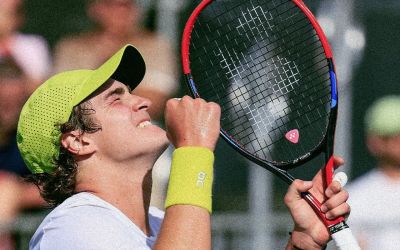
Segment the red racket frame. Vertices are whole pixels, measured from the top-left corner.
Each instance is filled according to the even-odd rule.
[[[332,52],[327,39],[323,31],[312,12],[307,8],[302,0],[292,0],[292,2],[298,6],[308,18],[313,26],[324,48],[324,51],[329,64],[334,83],[334,89],[332,94],[335,101],[330,119],[330,126],[332,131],[327,136],[329,141],[322,144],[328,144],[327,147],[329,158],[323,171],[326,186],[331,184],[333,178],[334,170],[333,144],[337,110],[337,91]],[[190,51],[191,32],[200,13],[210,4],[215,0],[203,0],[194,10],[188,20],[184,29],[181,47],[181,51],[183,71],[187,79],[191,91],[194,97],[200,97],[195,86],[191,73],[189,57]],[[303,193],[303,198],[306,199],[316,212],[324,223],[330,230],[331,234],[342,229],[348,227],[345,222],[345,218],[341,217],[331,220],[327,219],[321,209],[321,202],[310,193]],[[288,172],[271,165],[260,159],[248,155],[243,149],[231,142],[233,140],[221,129],[221,136],[225,139],[243,155],[261,165],[269,165],[268,170],[269,170],[278,175],[290,184],[294,179]],[[314,154],[310,154],[308,158],[315,155]]]

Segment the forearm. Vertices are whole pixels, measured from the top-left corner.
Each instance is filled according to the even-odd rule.
[[[154,249],[178,249],[192,249],[207,250],[211,249],[211,220],[210,215],[212,211],[212,194],[214,151],[219,136],[221,107],[214,103],[208,103],[199,98],[195,99],[185,96],[180,99],[172,99],[167,102],[165,116],[167,131],[167,136],[176,149],[173,154],[171,166],[170,176],[165,205],[166,209],[165,217]]]
[[[286,247],[285,250],[301,250],[322,250],[326,248],[326,245],[322,246],[317,243],[308,235],[302,232],[294,231],[293,231],[289,239]]]
[[[204,250],[211,249],[211,225],[210,214],[206,209],[189,205],[175,205],[168,208],[167,209],[162,227],[156,243],[153,249],[157,250],[162,249],[171,249],[180,250],[193,249]]]
[[[210,215],[212,206],[211,201],[213,173],[213,164],[214,158],[213,154],[209,149],[197,147],[184,147],[176,150],[173,155],[170,178],[166,201],[166,211],[164,220],[156,243],[154,249],[195,249],[204,250],[211,249],[211,223]]]

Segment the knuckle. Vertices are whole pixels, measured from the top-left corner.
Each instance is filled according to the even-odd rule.
[[[167,109],[165,110],[171,109],[174,105],[176,102],[176,100],[172,99],[168,99],[170,100],[167,100],[165,108]]]
[[[193,100],[193,98],[189,97],[191,96],[186,95],[182,97],[181,102],[188,102]]]
[[[349,194],[347,190],[342,190],[344,196],[346,201],[349,199]]]
[[[197,105],[201,105],[206,104],[206,101],[204,99],[200,98],[195,98],[194,101]]]
[[[283,202],[284,200],[284,204],[286,204],[290,203],[290,199],[291,200],[289,196],[288,195],[287,193],[284,197]]]
[[[292,184],[295,188],[296,186],[296,189],[302,185],[303,183],[303,181],[299,179],[295,179]]]
[[[344,203],[346,204],[344,205],[348,215],[349,213],[350,215],[351,209],[351,208],[349,204],[348,203]]]
[[[292,202],[293,198],[288,192],[287,192],[284,197],[283,199],[284,203],[286,206]]]
[[[210,102],[208,103],[210,107],[210,108],[214,110],[214,111],[221,112],[221,108],[220,105],[214,102]]]
[[[342,190],[342,186],[341,186],[340,182],[336,181],[333,181],[331,185],[331,189],[333,193],[337,193],[341,191]]]

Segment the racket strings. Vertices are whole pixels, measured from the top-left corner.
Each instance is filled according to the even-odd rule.
[[[328,63],[326,59],[324,49],[307,17],[290,1],[278,1],[217,1],[208,7],[200,16],[192,32],[190,55],[192,74],[201,91],[200,96],[210,101],[215,101],[221,105],[222,111],[221,128],[249,152],[265,160],[285,162],[294,160],[309,152],[323,140],[326,131],[330,102],[330,80]],[[286,133],[294,128],[300,132],[301,143],[294,144],[285,138]]]
[[[260,97],[260,99],[266,98],[269,96],[266,96],[264,91],[262,90],[263,84],[258,85],[254,87],[256,88],[250,90],[248,89],[245,91],[252,91],[257,92]],[[290,84],[283,85],[283,87],[284,91],[281,89],[277,90],[283,92],[289,92],[288,89],[294,84],[292,83],[288,83]],[[311,90],[315,91],[317,95],[318,94],[322,95],[326,95],[328,93],[324,93],[320,91],[324,89],[323,88],[322,85],[320,88],[312,89]],[[238,96],[235,92],[230,92],[234,94],[235,94],[235,98],[239,98],[244,94],[240,92]],[[265,119],[261,120],[265,122],[269,120],[268,118],[268,114]],[[313,95],[311,93],[307,93],[306,89],[303,93],[308,94],[311,96]],[[227,119],[229,121],[233,121],[235,124],[236,120],[234,119]],[[270,100],[273,104],[277,98]],[[298,101],[295,99],[293,99],[292,103],[296,103]],[[311,76],[315,76],[315,72],[312,72]],[[314,78],[310,78],[307,80],[314,80]],[[326,101],[327,103],[331,100],[327,99]],[[232,113],[229,109],[227,113]],[[238,133],[241,133],[244,132],[239,130]],[[309,109],[310,113],[313,109]],[[255,122],[255,126],[259,123]],[[267,128],[266,131],[270,130],[271,129]],[[240,110],[243,107],[239,107]],[[326,61],[325,59],[324,57],[324,61]],[[320,104],[324,104],[326,103],[322,103]],[[297,110],[293,110],[294,112]],[[244,135],[244,137],[246,136],[248,135]],[[315,77],[319,77],[319,74],[318,76]],[[312,98],[311,101],[313,101]],[[287,115],[289,114],[284,114]],[[257,119],[252,119],[255,120]],[[227,131],[230,132],[232,131]]]
[[[311,67],[303,69],[303,75],[309,80],[313,81],[316,77],[327,75],[325,74],[328,69],[328,64],[327,66],[326,57],[322,56],[324,52],[322,50],[321,53],[316,56],[312,57],[314,58],[306,58],[307,55],[306,53],[304,56],[307,60],[312,60],[316,61],[315,64],[318,64],[323,63],[325,68],[318,67],[319,68],[315,69],[317,67]],[[207,92],[213,92],[215,88],[216,87],[213,87],[208,90],[203,92],[207,95],[210,94]],[[273,69],[270,71],[265,71],[265,73],[264,74],[260,74],[260,76],[267,75],[272,71],[275,70]],[[316,57],[320,57],[318,62],[315,59]],[[321,71],[323,72],[317,75],[317,71]],[[288,86],[292,85],[294,83],[290,83]],[[309,75],[314,78],[311,78],[307,75]],[[215,82],[211,82],[212,85]],[[242,96],[242,94],[238,96],[236,97]],[[303,56],[301,53],[300,56]],[[257,60],[252,60],[255,61]]]

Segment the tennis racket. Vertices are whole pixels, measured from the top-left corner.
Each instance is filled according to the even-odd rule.
[[[273,173],[289,184],[295,179],[288,171],[305,163],[323,153],[325,158],[324,174],[327,186],[331,183],[334,171],[333,148],[338,102],[337,86],[332,53],[327,40],[314,16],[301,0],[202,0],[188,19],[184,30],[181,49],[183,69],[192,96],[215,102],[221,106],[221,136],[234,148],[245,157]],[[339,249],[360,249],[343,217],[333,220],[328,220],[321,211],[321,204],[311,193],[304,193],[304,197],[314,209],[328,228]]]

